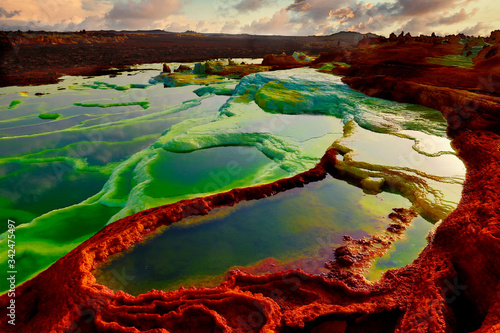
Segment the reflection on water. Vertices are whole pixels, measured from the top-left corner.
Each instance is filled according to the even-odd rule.
[[[263,174],[275,164],[256,149],[252,147],[217,147],[213,148],[200,150],[189,153],[175,153],[164,151],[159,151],[155,161],[149,165],[149,174],[154,181],[149,183],[144,193],[148,196],[158,198],[173,196],[177,196],[181,194],[194,194],[219,192],[243,186],[251,180],[256,170],[262,170]],[[278,176],[288,176],[282,169]]]
[[[158,235],[136,246],[130,251],[113,259],[103,269],[96,272],[98,282],[103,283],[114,289],[120,289],[133,294],[140,294],[152,289],[171,290],[190,285],[212,287],[221,282],[226,271],[233,266],[249,266],[271,256],[284,264],[305,256],[312,256],[317,262],[307,261],[307,265],[296,267],[312,273],[325,272],[323,265],[326,260],[332,259],[333,249],[342,244],[342,236],[347,235],[356,237],[383,232],[390,223],[388,216],[393,207],[409,207],[410,203],[400,196],[392,194],[366,195],[361,189],[329,177],[325,180],[259,200],[241,203],[235,206],[218,209],[202,217],[192,217],[166,228]],[[124,272],[135,278],[124,287],[113,277],[113,272]],[[394,265],[386,264],[387,268],[406,264],[410,259],[406,257]],[[424,248],[419,238],[417,252]],[[320,253],[326,257],[315,258],[313,253]],[[431,224],[423,224],[429,231]],[[408,237],[408,242],[413,242],[412,237]]]

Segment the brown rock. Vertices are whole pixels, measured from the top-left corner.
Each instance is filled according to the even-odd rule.
[[[186,65],[181,64],[179,67],[174,70],[174,72],[188,72],[192,71],[192,68]]]
[[[163,69],[162,72],[165,73],[170,73],[171,71],[170,66],[169,68],[168,64],[164,63],[163,65]]]
[[[262,63],[263,66],[271,66],[277,69],[283,69],[288,68],[301,67],[305,66],[305,63],[298,62],[294,57],[284,54],[278,55],[268,54],[264,56]]]

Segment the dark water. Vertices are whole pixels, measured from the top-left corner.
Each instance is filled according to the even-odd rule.
[[[332,178],[259,200],[241,203],[233,207],[226,207],[213,211],[206,216],[188,218],[165,229],[161,233],[142,243],[134,246],[129,252],[116,256],[104,267],[95,273],[99,282],[105,284],[114,289],[121,289],[134,295],[153,289],[173,290],[182,286],[214,286],[221,282],[224,273],[233,266],[246,266],[255,264],[264,259],[272,257],[283,263],[317,254],[317,247],[327,247],[331,249],[341,244],[342,236],[348,234],[357,236],[380,231],[390,223],[387,217],[393,207],[407,207],[410,203],[399,196],[391,194],[369,195],[364,194],[361,189]],[[128,281],[118,280],[114,277],[119,273],[131,277]],[[320,264],[316,269],[316,273],[323,269]]]

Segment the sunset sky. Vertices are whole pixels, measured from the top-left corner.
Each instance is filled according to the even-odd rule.
[[[475,0],[471,1],[449,0],[381,0],[369,1],[343,0],[240,0],[232,1],[210,0],[0,0],[0,30],[45,30],[50,31],[105,30],[110,29],[119,30],[156,29],[179,32],[193,30],[198,32],[294,35],[326,35],[341,31],[370,32],[388,36],[392,32],[398,33],[403,30],[414,35],[435,33],[439,35],[454,34],[459,33],[488,35],[491,30],[500,29],[500,0]]]

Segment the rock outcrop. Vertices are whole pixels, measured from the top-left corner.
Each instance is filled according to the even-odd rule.
[[[174,70],[174,72],[191,72],[192,70],[192,68],[186,65],[182,64],[179,67]]]
[[[171,71],[170,66],[169,68],[168,64],[164,63],[163,66],[162,72],[165,73],[170,73]]]
[[[262,63],[263,66],[270,66],[274,68],[275,69],[286,69],[298,67],[302,67],[306,64],[303,61],[302,63],[298,61],[292,56],[287,56],[286,54],[276,55],[272,54],[268,54],[264,56]]]

